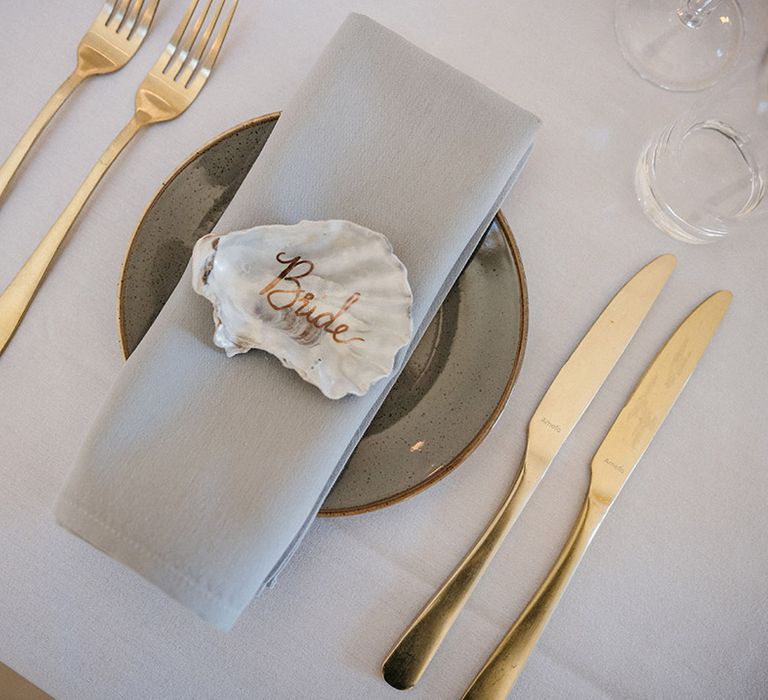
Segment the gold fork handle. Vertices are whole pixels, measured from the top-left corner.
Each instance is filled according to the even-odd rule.
[[[51,97],[33,121],[7,158],[0,167],[0,199],[19,167],[46,126],[61,106],[87,76],[76,70],[68,76]]]
[[[19,324],[35,293],[51,264],[55,255],[82,209],[110,166],[125,147],[145,124],[134,116],[104,152],[86,178],[71,201],[5,290],[0,296],[0,352],[1,354]]]
[[[385,679],[391,686],[403,690],[414,686],[422,676],[454,622],[512,526],[525,506],[538,481],[529,477],[524,459],[517,478],[504,503],[473,547],[416,618],[389,654],[383,665],[382,672]]]
[[[585,552],[606,513],[607,509],[588,495],[575,525],[558,559],[533,597],[462,696],[462,700],[504,700],[509,694],[562,596]]]

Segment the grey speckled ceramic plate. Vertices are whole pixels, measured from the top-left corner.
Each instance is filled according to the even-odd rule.
[[[368,511],[394,503],[429,486],[461,463],[487,434],[506,402],[521,365],[527,330],[527,300],[523,269],[514,240],[503,215],[499,213],[438,313],[324,504],[321,515],[343,515]],[[121,342],[126,358],[136,347],[177,284],[187,264],[195,240],[210,232],[237,190],[269,136],[279,115],[272,114],[241,124],[206,145],[178,168],[153,199],[134,234],[124,264],[119,288],[118,319]]]

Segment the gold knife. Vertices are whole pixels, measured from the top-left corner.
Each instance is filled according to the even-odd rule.
[[[473,547],[413,622],[389,654],[382,667],[383,677],[391,686],[402,690],[412,687],[420,679],[477,583],[562,445],[600,388],[636,332],[676,265],[675,256],[667,254],[657,258],[642,269],[620,290],[594,323],[551,384],[529,423],[527,445],[517,478],[503,504]]]
[[[590,484],[581,513],[558,559],[538,590],[466,691],[462,700],[504,700],[515,683],[593,537],[608,511],[682,391],[726,313],[732,298],[731,291],[719,291],[698,306],[671,336],[647,370],[592,459]]]

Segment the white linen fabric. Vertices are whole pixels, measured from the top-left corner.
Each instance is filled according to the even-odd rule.
[[[386,395],[408,353],[401,350],[392,376],[374,385],[365,396],[332,401],[263,351],[230,358],[213,345],[210,302],[192,292],[190,266],[160,316],[128,361],[92,428],[56,507],[61,524],[129,566],[216,625],[229,628],[252,597],[272,582],[298,545],[348,457]],[[281,117],[263,151],[216,229],[222,232],[275,223],[293,224],[302,220],[347,219],[384,233],[406,266],[413,291],[414,343],[418,340],[526,161],[539,120],[475,81],[429,55],[367,17],[352,14],[344,23]]]
[[[630,347],[563,449],[473,595],[432,665],[407,700],[457,699],[550,568],[582,504],[591,456],[647,363],[664,339],[703,296],[721,287],[734,290],[734,303],[700,365],[597,535],[511,695],[516,699],[550,700],[610,698],[763,699],[768,682],[765,654],[768,623],[768,479],[765,413],[768,379],[762,358],[768,342],[768,248],[764,231],[694,248],[658,233],[637,206],[631,174],[647,139],[701,96],[664,91],[640,79],[622,59],[613,35],[614,1],[450,0],[240,0],[235,21],[208,86],[184,117],[140,134],[102,182],[0,362],[0,659],[60,700],[223,698],[230,700],[398,700],[406,697],[383,683],[379,665],[399,634],[475,539],[511,482],[523,449],[526,423],[546,388],[591,322],[626,278],[659,253],[674,252],[678,267]],[[529,287],[530,323],[525,360],[508,408],[478,450],[451,475],[414,498],[361,517],[317,519],[276,587],[244,611],[231,631],[222,633],[57,524],[51,510],[88,430],[123,366],[115,319],[115,289],[128,242],[149,200],[177,165],[213,136],[244,120],[284,108],[340,24],[351,11],[363,12],[543,118],[533,154],[503,207],[520,247]],[[55,119],[0,208],[0,284],[9,281],[131,112],[133,91],[172,33],[186,2],[163,1],[144,48],[123,71],[87,84]],[[0,45],[0,158],[4,157],[70,68],[76,42],[99,10],[100,2],[3,2],[4,37]],[[768,3],[746,0],[747,40],[768,37]],[[757,56],[759,47],[746,43],[744,59]]]

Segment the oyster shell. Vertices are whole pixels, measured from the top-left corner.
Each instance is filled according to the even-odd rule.
[[[374,382],[392,373],[396,352],[410,341],[412,330],[411,314],[412,296],[404,264],[395,256],[388,240],[381,234],[347,221],[304,221],[295,225],[268,225],[222,235],[210,234],[198,240],[192,254],[193,289],[212,303],[215,327],[213,342],[230,356],[254,349],[266,350],[334,400],[347,394],[364,395]]]

